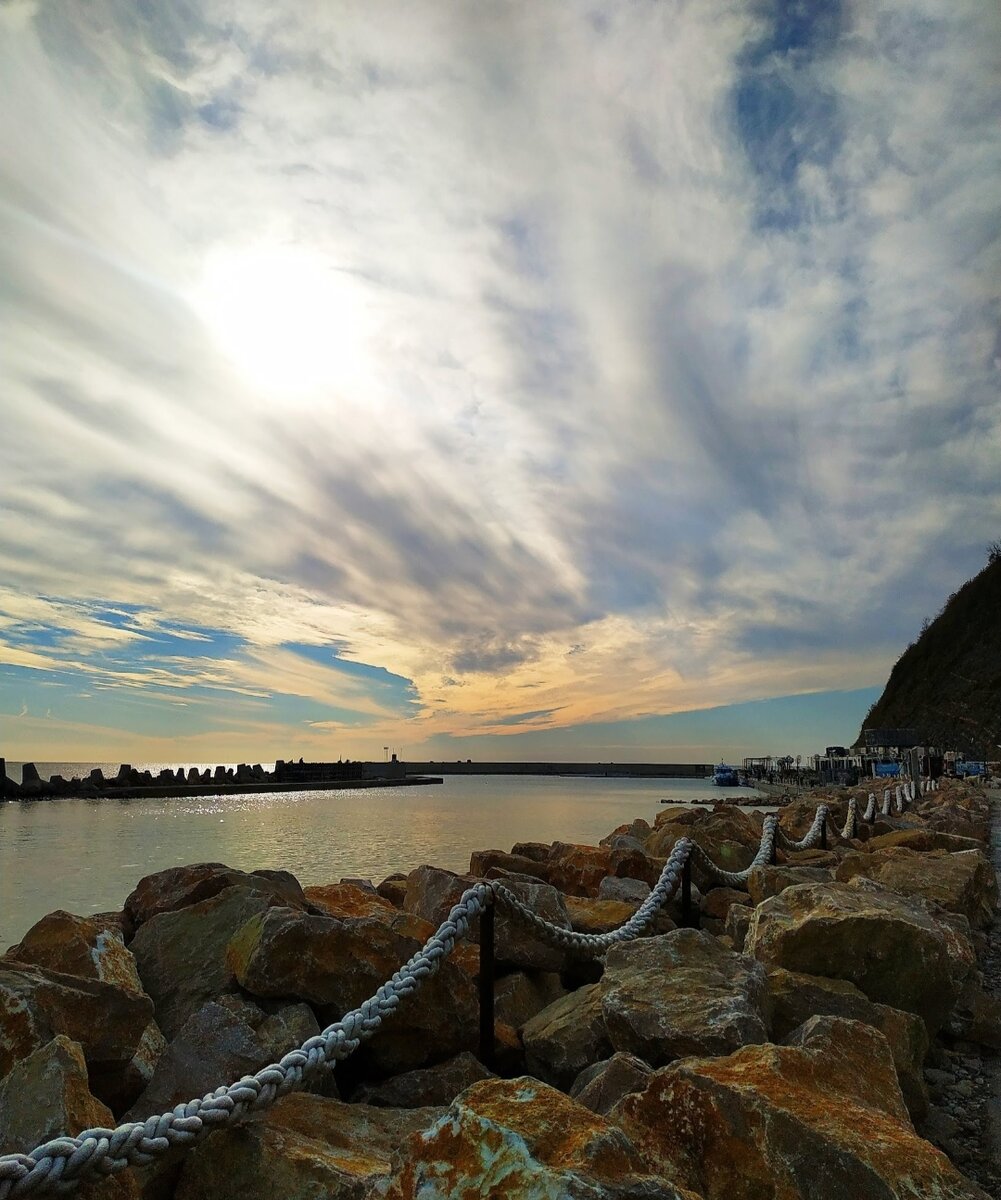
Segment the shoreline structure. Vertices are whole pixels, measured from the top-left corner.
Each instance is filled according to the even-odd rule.
[[[20,1145],[0,1147],[0,1199],[48,1190],[86,1170],[117,1172],[95,1194],[131,1200],[147,1195],[228,1199],[321,1190],[325,1196],[512,1195],[531,1182],[560,1194],[748,1200],[774,1179],[789,1197],[936,1195],[944,1200],[984,1200],[988,1194],[956,1167],[995,1187],[997,1159],[970,1150],[966,1125],[929,1101],[956,1056],[969,1065],[1001,1050],[1001,1006],[980,969],[996,945],[997,882],[989,858],[990,808],[982,790],[949,781],[877,799],[832,790],[768,816],[722,805],[713,810],[673,807],[615,829],[597,846],[528,843],[473,854],[468,876],[425,866],[377,885],[355,879],[304,890],[286,871],[237,872],[216,863],[174,868],[142,879],[120,914],[45,917],[0,960],[0,1130],[20,1130]],[[478,916],[482,955],[455,942]],[[51,1142],[73,1120],[95,1127],[92,1136]],[[33,1128],[43,1146],[26,1158],[25,1134]],[[322,1094],[293,1091],[309,1077]]]
[[[77,776],[67,779],[58,774],[43,780],[33,762],[23,762],[20,783],[7,776],[5,759],[0,756],[0,800],[70,797],[177,797],[243,793],[413,786],[442,783],[444,775],[528,775],[553,777],[642,778],[707,778],[712,772],[712,765],[684,763],[512,762],[400,762],[395,754],[388,762],[362,762],[312,763],[278,760],[270,772],[259,763],[209,768],[162,768],[157,774],[122,763],[114,776],[105,776],[101,768],[93,768],[86,777]]]

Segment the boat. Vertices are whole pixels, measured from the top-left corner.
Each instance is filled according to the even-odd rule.
[[[714,772],[712,776],[712,783],[717,786],[726,787],[735,787],[740,785],[740,779],[736,769],[722,762],[714,768]]]

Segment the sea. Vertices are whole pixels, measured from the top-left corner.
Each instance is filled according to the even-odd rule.
[[[214,861],[240,869],[279,868],[293,872],[303,885],[324,884],[353,876],[377,881],[394,872],[408,872],[424,862],[463,872],[474,849],[508,849],[518,841],[595,843],[619,825],[641,816],[652,823],[663,801],[713,803],[711,782],[687,778],[640,779],[568,776],[445,776],[442,784],[388,789],[347,789],[174,798],[84,798],[0,803],[0,952],[16,942],[42,915],[59,908],[82,915],[119,909],[142,876],[173,865]],[[37,763],[40,776],[85,777],[95,765],[114,775],[119,763]],[[156,771],[180,764],[135,762],[136,769]],[[727,797],[758,795],[752,789],[727,789]],[[20,763],[7,763],[8,776],[20,780]]]

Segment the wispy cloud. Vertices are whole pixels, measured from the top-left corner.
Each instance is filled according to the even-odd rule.
[[[253,3],[131,8],[100,0],[88,6],[9,4],[0,9],[5,106],[0,123],[0,296],[5,330],[0,451],[0,657],[18,690],[25,671],[84,684],[92,704],[119,687],[188,702],[196,720],[257,721],[246,705],[273,702],[275,720],[353,731],[345,747],[484,733],[508,736],[527,720],[552,730],[776,695],[873,685],[920,623],[979,562],[1001,519],[999,101],[993,58],[1000,18],[979,5],[741,3],[451,7],[432,4],[283,8]],[[301,647],[329,648],[339,662],[316,662]]]

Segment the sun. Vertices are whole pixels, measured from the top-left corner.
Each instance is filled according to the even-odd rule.
[[[299,247],[262,245],[214,250],[205,259],[202,277],[193,297],[193,305],[221,352],[256,386],[271,393],[302,394],[348,386],[357,380],[363,365],[364,296],[359,283],[324,259]]]

